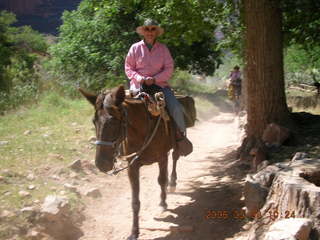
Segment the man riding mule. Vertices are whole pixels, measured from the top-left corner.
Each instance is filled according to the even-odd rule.
[[[233,70],[233,72],[232,70],[229,76],[230,80],[230,82],[228,88],[228,90],[229,96],[231,100],[235,100],[239,99],[239,98],[241,94],[241,87],[242,83],[241,74],[239,66],[235,66]]]
[[[175,122],[177,126],[176,137],[178,149],[181,155],[188,155],[192,150],[192,143],[186,138],[186,128],[182,108],[170,87],[168,82],[173,72],[174,64],[170,53],[167,47],[163,44],[157,41],[157,37],[163,34],[164,30],[159,26],[157,22],[151,19],[146,19],[143,26],[139,26],[135,31],[142,36],[143,40],[132,45],[127,55],[125,62],[125,71],[127,76],[130,80],[130,88],[133,92],[142,91],[140,90],[150,93],[159,92],[163,92],[168,111]]]
[[[166,131],[166,126],[161,116],[155,117],[150,114],[142,100],[131,98],[126,98],[124,87],[120,86],[110,91],[101,93],[97,95],[90,94],[81,89],[79,89],[89,102],[93,104],[95,111],[93,122],[95,126],[97,139],[96,144],[96,150],[95,163],[101,172],[108,172],[114,169],[117,158],[120,152],[123,154],[128,162],[128,174],[132,190],[132,199],[133,219],[132,232],[129,239],[133,240],[138,238],[139,233],[139,223],[138,216],[140,208],[139,191],[139,170],[141,166],[158,162],[159,168],[158,182],[161,188],[161,196],[160,206],[166,209],[166,191],[168,183],[168,152],[176,147],[175,140],[175,133],[173,128],[173,124],[169,124],[169,132]],[[171,177],[169,185],[174,189],[176,185],[177,174],[176,173],[176,163],[180,155],[173,150],[172,158],[173,160]],[[188,97],[183,99],[194,107],[194,103],[192,98]]]
[[[166,201],[168,180],[168,152],[173,149],[172,157],[173,161],[171,177],[169,185],[174,189],[176,185],[176,163],[180,155],[188,155],[192,150],[192,145],[186,137],[186,127],[183,113],[181,103],[186,106],[185,111],[188,121],[188,126],[193,126],[195,119],[195,109],[193,99],[189,97],[181,98],[177,101],[170,88],[167,82],[170,77],[173,70],[173,62],[169,52],[165,46],[156,42],[154,37],[153,45],[150,49],[147,45],[148,41],[144,42],[140,42],[141,46],[140,58],[136,51],[139,45],[133,45],[130,50],[126,62],[126,72],[132,83],[131,90],[140,90],[141,86],[145,91],[149,92],[154,89],[163,93],[166,101],[167,107],[174,120],[167,124],[161,115],[157,116],[152,115],[147,109],[145,102],[139,99],[126,97],[124,86],[120,86],[112,90],[103,92],[98,95],[88,93],[81,89],[80,91],[95,108],[95,112],[93,122],[95,126],[97,139],[96,144],[96,151],[95,162],[100,171],[104,172],[108,172],[114,169],[116,160],[120,156],[128,161],[128,174],[132,191],[132,201],[133,219],[132,232],[128,239],[133,240],[137,239],[139,235],[139,212],[140,208],[139,191],[140,187],[139,180],[139,170],[141,166],[151,164],[157,162],[159,166],[159,171],[158,182],[161,188],[160,200],[160,206],[166,209],[167,207]],[[150,33],[155,31],[157,36],[163,32],[153,21],[149,21],[143,26],[137,28],[137,32],[148,25],[149,29],[143,29]],[[152,50],[156,52],[158,57],[156,62],[151,61]],[[150,51],[150,55],[146,55],[145,50]],[[136,61],[133,60],[132,57],[137,57]],[[149,56],[149,60],[143,58]],[[149,63],[151,66],[145,68]],[[177,138],[181,141],[176,142]]]

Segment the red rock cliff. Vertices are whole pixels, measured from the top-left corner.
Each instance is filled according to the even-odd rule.
[[[37,6],[43,2],[45,0],[3,0],[2,7],[3,5],[3,8],[9,11],[13,12],[18,15],[22,14],[26,14],[26,15],[34,13],[35,10]]]
[[[60,18],[64,10],[72,10],[76,9],[81,0],[0,0],[0,10],[6,10],[15,13],[17,17],[18,21],[18,25],[29,25],[35,29],[41,32],[48,33],[57,34],[57,29],[60,25],[62,23]]]

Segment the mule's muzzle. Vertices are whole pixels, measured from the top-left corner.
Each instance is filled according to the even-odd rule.
[[[100,157],[96,157],[95,162],[96,167],[102,172],[106,173],[111,170],[113,169],[114,165],[113,161],[110,159],[102,158]]]

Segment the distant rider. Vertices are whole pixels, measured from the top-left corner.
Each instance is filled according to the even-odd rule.
[[[239,66],[235,66],[233,70],[230,74],[229,76],[230,80],[229,91],[231,92],[231,96],[232,100],[237,99],[240,97],[241,93],[241,82],[242,82],[241,78],[241,74]]]
[[[164,93],[167,108],[171,116],[174,120],[177,126],[176,139],[178,148],[180,155],[185,156],[192,152],[192,143],[186,138],[186,127],[183,112],[183,108],[179,101],[176,98],[169,84],[169,80],[172,75],[174,67],[174,63],[168,48],[167,46],[157,41],[157,38],[164,33],[164,29],[154,20],[147,18],[142,26],[137,27],[136,32],[144,38],[142,40],[132,45],[130,48],[125,61],[125,72],[130,81],[130,89],[134,92],[142,90],[149,93],[160,91]]]

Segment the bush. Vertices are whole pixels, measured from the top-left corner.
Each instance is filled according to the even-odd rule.
[[[2,114],[6,111],[10,109],[14,109],[23,104],[33,103],[37,101],[38,99],[38,90],[37,85],[33,83],[28,83],[30,84],[20,85],[16,85],[12,87],[10,93],[4,92],[5,91],[0,91],[0,113]]]
[[[69,108],[70,106],[69,102],[67,101],[61,96],[58,93],[54,92],[47,92],[45,96],[44,94],[41,104],[47,107],[48,108],[55,107],[60,108],[58,107],[65,108]]]
[[[320,51],[320,47],[314,47],[311,49],[307,49],[300,45],[293,45],[286,49],[284,65],[285,65],[285,78],[287,83],[290,84],[294,83],[295,84],[300,83],[311,84],[316,81],[320,82],[320,74],[318,70],[320,67],[320,57],[319,59]]]
[[[4,11],[0,12],[0,112],[3,112],[11,108],[13,108],[30,101],[36,99],[39,91],[39,76],[37,64],[38,64],[39,55],[45,54],[47,47],[46,41],[43,36],[28,26],[20,27],[15,27],[11,26],[16,20],[15,15]]]

